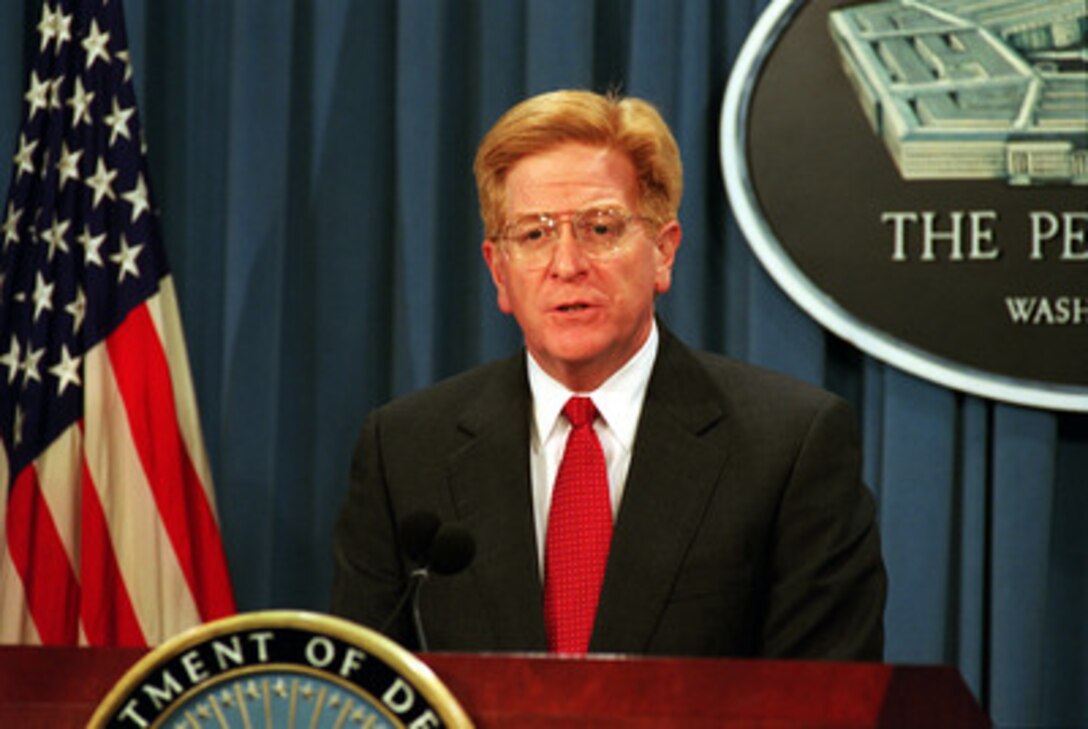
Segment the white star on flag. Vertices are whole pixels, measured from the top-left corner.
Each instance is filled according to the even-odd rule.
[[[77,357],[73,358],[69,353],[66,345],[62,345],[61,350],[61,360],[55,365],[49,369],[49,373],[55,376],[57,379],[58,396],[63,395],[66,388],[70,385],[77,387],[81,386],[80,374],[79,370],[81,361],[81,358]]]
[[[96,163],[95,173],[91,177],[86,180],[86,184],[94,190],[93,208],[97,208],[104,197],[110,200],[116,200],[116,194],[113,189],[113,182],[119,172],[107,168],[105,160],[100,156]]]
[[[38,77],[36,72],[32,72],[30,84],[30,89],[25,93],[24,97],[30,106],[29,111],[31,117],[40,110],[47,110],[49,103],[47,95],[49,92],[51,85],[48,81],[41,81]]]
[[[114,145],[119,136],[127,140],[131,138],[128,126],[128,122],[135,112],[132,108],[125,109],[119,108],[116,97],[112,101],[112,112],[103,119],[110,128],[110,146]]]
[[[111,61],[107,48],[110,37],[109,33],[100,31],[97,20],[92,19],[89,32],[87,36],[81,43],[86,53],[86,68],[90,69],[96,61],[100,59],[107,64]]]

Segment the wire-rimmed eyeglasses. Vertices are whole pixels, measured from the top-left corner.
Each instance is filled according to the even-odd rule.
[[[521,262],[533,264],[546,262],[551,257],[554,245],[560,237],[561,223],[568,220],[571,224],[573,235],[585,255],[596,259],[609,257],[622,248],[622,243],[632,221],[653,222],[648,218],[632,214],[618,208],[590,208],[573,211],[534,213],[520,217],[504,226],[498,237],[511,257]]]

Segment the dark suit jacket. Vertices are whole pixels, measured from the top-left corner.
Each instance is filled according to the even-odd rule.
[[[872,498],[860,479],[858,440],[853,414],[843,401],[815,387],[718,356],[690,350],[662,327],[660,348],[648,388],[608,562],[590,649],[595,652],[848,659],[880,659],[886,585]],[[530,496],[529,451],[531,399],[523,353],[463,374],[377,409],[368,419],[354,456],[351,486],[336,528],[333,612],[377,628],[392,613],[411,569],[399,552],[396,524],[408,513],[424,509],[467,528],[476,537],[476,560],[460,575],[431,577],[421,597],[422,615],[430,650],[546,651],[541,585]],[[395,640],[414,647],[408,615],[386,630]]]

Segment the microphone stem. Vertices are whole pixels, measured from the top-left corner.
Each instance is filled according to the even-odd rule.
[[[411,591],[411,609],[414,628],[417,640],[418,648],[421,652],[426,652],[428,648],[420,610],[420,601],[421,587],[423,583],[429,576],[429,570],[425,567],[414,569],[409,578],[413,581],[413,588]]]

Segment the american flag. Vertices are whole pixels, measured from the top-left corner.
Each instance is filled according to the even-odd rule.
[[[154,645],[192,625],[235,612],[177,306],[149,186],[120,0],[45,0],[37,25],[37,41],[5,208],[0,211],[0,482],[5,491],[0,510],[0,643]]]

